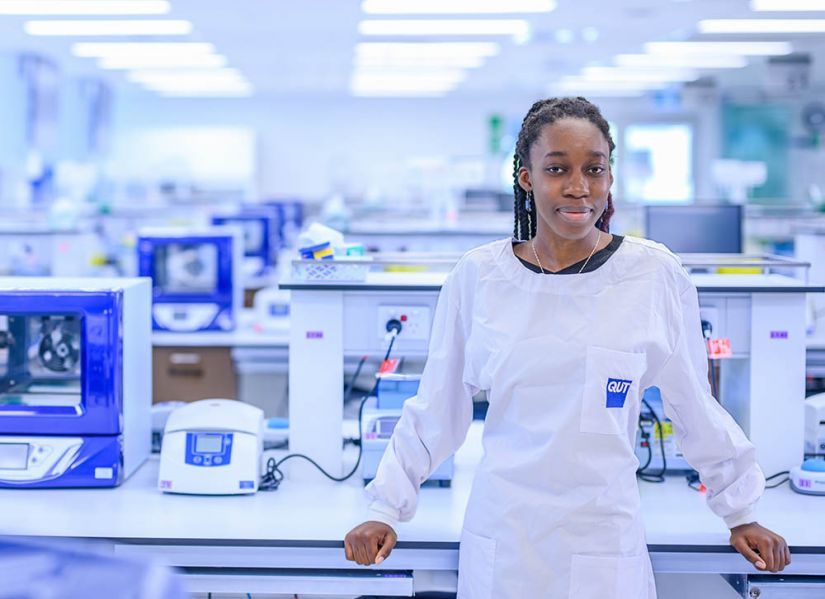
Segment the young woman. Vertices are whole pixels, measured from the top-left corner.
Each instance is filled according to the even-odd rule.
[[[390,553],[397,538],[392,526],[414,515],[419,486],[463,441],[472,418],[472,396],[486,389],[490,403],[483,434],[484,453],[474,479],[461,537],[458,594],[461,599],[546,598],[655,599],[656,592],[641,518],[634,449],[642,389],[658,386],[681,449],[708,489],[708,505],[731,529],[731,544],[760,570],[781,571],[791,558],[784,539],[755,523],[751,510],[765,488],[753,445],[710,393],[696,289],[676,257],[659,243],[610,235],[613,140],[600,110],[583,98],[537,101],[526,115],[517,142],[514,167],[515,237],[473,249],[460,260],[442,288],[433,325],[429,355],[417,397],[408,401],[374,480],[366,489],[373,499],[370,520],[353,529],[345,539],[346,557],[363,565],[382,562]]]

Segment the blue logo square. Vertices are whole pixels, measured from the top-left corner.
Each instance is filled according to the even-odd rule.
[[[609,378],[606,387],[606,408],[623,408],[626,400],[628,391],[633,381],[628,380]]]

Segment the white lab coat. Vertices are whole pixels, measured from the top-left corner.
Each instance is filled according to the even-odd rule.
[[[413,517],[419,486],[439,464],[462,444],[472,418],[472,397],[480,388],[488,391],[489,407],[483,434],[483,456],[475,476],[460,540],[459,599],[655,599],[656,592],[641,519],[634,449],[642,389],[655,385],[661,389],[665,410],[685,456],[708,486],[708,506],[731,527],[754,520],[750,511],[764,489],[764,477],[757,464],[754,447],[726,411],[711,397],[695,287],[676,257],[660,244],[628,237],[598,270],[574,275],[547,275],[530,271],[515,256],[509,238],[491,243],[466,253],[446,280],[435,313],[428,359],[417,396],[408,401],[368,493],[373,498],[369,517],[392,525]]]

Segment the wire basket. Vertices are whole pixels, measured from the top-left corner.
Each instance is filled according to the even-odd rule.
[[[341,262],[333,260],[299,260],[292,262],[293,278],[297,280],[316,281],[365,281],[370,268],[370,263]]]

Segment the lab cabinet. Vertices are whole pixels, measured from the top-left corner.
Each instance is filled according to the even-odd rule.
[[[153,347],[153,403],[165,401],[193,401],[212,398],[237,399],[237,380],[230,347]]]

